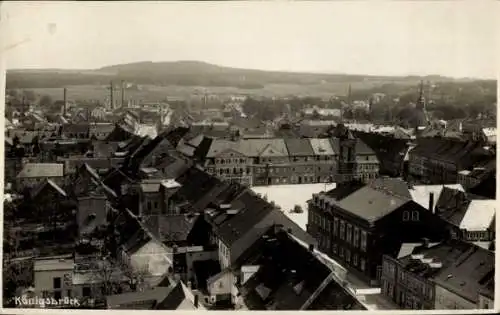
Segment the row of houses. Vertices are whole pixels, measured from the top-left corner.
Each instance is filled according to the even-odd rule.
[[[480,288],[486,291],[485,296],[493,296],[493,289],[487,285],[494,278],[495,219],[496,207],[494,200],[466,193],[461,185],[441,186],[409,186],[403,180],[391,178],[379,178],[367,184],[352,182],[339,185],[335,189],[317,194],[308,202],[309,209],[307,231],[318,240],[318,248],[340,263],[353,274],[375,286],[381,286],[385,295],[403,308],[417,309],[476,308],[492,308],[492,302],[477,294]],[[457,255],[446,258],[448,265],[431,253],[423,259],[417,248],[447,248],[452,242]],[[450,286],[436,281],[415,287],[408,279],[413,278],[418,283],[423,281],[419,272],[425,272],[429,279],[440,275],[440,279],[449,277]],[[411,270],[406,264],[415,261],[420,262],[420,267]],[[452,305],[441,298],[444,291],[448,292],[446,298],[457,302]],[[461,287],[470,291],[464,296]],[[459,262],[465,264],[458,269]],[[404,275],[394,276],[402,271]],[[478,258],[469,253],[477,253]],[[481,265],[476,266],[474,261]]]
[[[318,138],[305,139],[295,138],[251,139],[244,139],[237,141],[220,140],[201,135],[189,141],[185,141],[179,145],[178,150],[188,157],[196,159],[209,173],[232,182],[238,182],[249,186],[268,185],[318,183],[334,182],[337,172],[338,161],[341,150],[342,141],[336,137],[322,139]],[[355,177],[365,180],[375,178],[379,170],[379,162],[374,151],[359,139],[356,139],[353,151]]]
[[[76,168],[70,183],[60,186],[47,179],[40,183],[52,200],[39,199],[41,209],[70,199],[76,203],[77,248],[66,258],[37,259],[34,263],[34,295],[50,298],[76,297],[93,307],[148,309],[179,309],[188,310],[218,307],[255,310],[344,309],[366,309],[342,284],[339,271],[334,270],[317,257],[315,240],[293,222],[273,204],[264,200],[244,186],[219,180],[175,153],[176,132],[169,132],[156,139],[145,138],[125,144],[120,150],[127,148],[123,165],[104,174],[100,174],[86,163]]]

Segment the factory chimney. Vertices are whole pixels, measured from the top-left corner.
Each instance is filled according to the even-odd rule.
[[[114,107],[113,92],[113,81],[110,81],[110,109],[112,109],[113,111]]]
[[[124,88],[125,90],[124,84],[124,80],[122,80],[121,83],[121,106],[123,109],[124,105]]]
[[[67,105],[67,90],[65,87],[63,90],[63,117],[67,116],[66,115]]]

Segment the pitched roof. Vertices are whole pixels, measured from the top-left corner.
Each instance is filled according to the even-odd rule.
[[[435,208],[441,195],[442,191],[446,188],[460,191],[464,192],[464,189],[461,184],[453,184],[449,185],[417,185],[413,186],[409,189],[412,199],[423,207],[429,210],[435,210],[433,209],[429,209],[429,201],[431,192],[434,196],[434,208]]]
[[[299,310],[314,293],[331,273],[330,269],[311,254],[308,249],[303,247],[283,232],[274,233],[272,228],[265,237],[259,240],[259,250],[254,251],[251,261],[261,267],[245,283],[240,290],[249,309],[288,310]]]
[[[379,178],[366,185],[358,183],[354,183],[347,185],[340,185],[334,189],[325,193],[320,193],[326,198],[325,200],[354,215],[370,222],[376,221],[398,209],[411,200],[411,197],[405,185],[400,187],[402,181],[397,179],[389,178]]]
[[[330,140],[325,138],[311,138],[309,139],[311,147],[314,153],[314,155],[321,155],[319,156],[326,155],[333,155],[337,154],[332,147]]]
[[[65,191],[50,179],[48,179],[42,183],[33,191],[31,195],[32,197],[36,197],[38,195],[42,192],[43,192],[46,187],[48,187],[51,189],[52,189],[61,195],[61,196],[66,197],[67,195]]]
[[[472,200],[469,205],[465,214],[461,222],[459,227],[468,231],[484,231],[488,229],[491,225],[493,221],[496,211],[496,200]]]
[[[174,288],[168,287],[158,287],[144,291],[129,292],[121,294],[106,296],[106,305],[108,309],[151,309],[164,300],[169,296],[173,289]],[[152,303],[145,303],[150,302]]]
[[[273,139],[244,139],[239,142],[239,152],[244,153],[247,157],[268,156],[288,156],[288,151],[286,147],[285,141],[282,139],[277,138]]]
[[[149,229],[153,235],[155,235],[160,241],[164,242],[186,241],[190,232],[194,225],[196,217],[194,216],[189,217],[183,214],[181,215],[155,216],[151,216],[146,219],[144,223],[145,227]]]
[[[356,142],[356,148],[355,146],[356,154],[359,155],[374,155],[375,153],[372,148],[369,147],[365,142],[358,138]]]
[[[296,138],[298,139],[290,138],[284,140],[290,156],[313,156],[314,152],[310,142],[309,139],[304,139]]]
[[[47,177],[64,177],[64,164],[58,163],[26,163],[20,173],[17,176],[17,178],[26,178]]]
[[[494,253],[490,251],[474,245],[473,247],[461,255],[451,264],[443,269],[434,279],[436,284],[474,303],[477,303],[478,294],[479,290],[489,281],[494,278],[495,268],[495,257]]]
[[[154,309],[161,310],[175,310],[179,308],[184,301],[186,301],[191,304],[190,306],[194,309],[205,309],[201,304],[195,305],[195,298],[194,294],[188,289],[181,280],[172,290],[165,299],[158,304]]]

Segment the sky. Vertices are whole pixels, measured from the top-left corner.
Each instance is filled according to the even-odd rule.
[[[500,5],[493,1],[372,1],[296,2],[177,2],[46,2],[4,2],[0,8],[1,14],[4,60],[8,69],[58,68],[77,69],[93,69],[116,64],[144,61],[198,60],[225,66],[267,70],[384,75],[426,75],[435,74],[456,77],[497,78],[498,65],[496,60],[499,24],[496,20]]]

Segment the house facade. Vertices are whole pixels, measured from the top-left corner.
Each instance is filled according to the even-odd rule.
[[[403,242],[420,240],[425,237],[438,237],[441,232],[427,232],[429,228],[433,227],[432,231],[438,231],[442,223],[431,213],[413,201],[409,194],[404,196],[404,190],[400,192],[391,191],[390,186],[397,187],[403,183],[398,180],[392,179],[380,179],[369,185],[357,183],[342,185],[329,192],[317,194],[308,202],[309,211],[308,216],[307,232],[318,240],[320,250],[329,255],[351,271],[374,285],[379,283],[382,269],[382,257],[384,253],[393,255]]]

